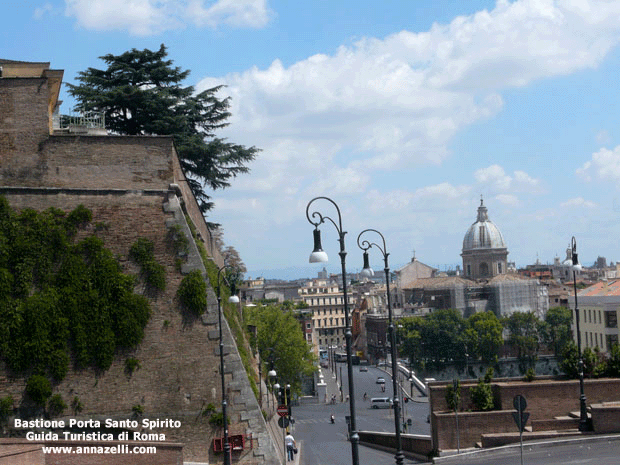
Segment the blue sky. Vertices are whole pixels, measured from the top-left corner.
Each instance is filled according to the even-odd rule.
[[[576,237],[581,262],[590,266],[599,255],[620,261],[620,128],[618,72],[620,68],[620,1],[557,0],[483,1],[326,1],[295,2],[267,0],[27,0],[6,5],[0,18],[0,58],[51,62],[52,68],[65,70],[64,81],[74,83],[78,72],[89,67],[104,67],[99,55],[121,53],[132,48],[156,50],[163,42],[176,65],[192,71],[186,83],[201,89],[225,83],[222,96],[232,96],[232,124],[218,135],[262,150],[250,173],[237,178],[230,189],[213,193],[216,206],[209,219],[223,225],[225,242],[238,250],[252,277],[288,278],[314,275],[307,262],[312,246],[312,227],[305,218],[306,204],[316,196],[329,196],[339,205],[346,236],[348,270],[359,271],[362,257],[355,240],[362,229],[373,228],[384,233],[393,270],[408,262],[412,256],[441,270],[459,265],[463,235],[475,220],[481,194],[492,220],[501,230],[509,248],[509,259],[519,266],[563,256],[572,236]],[[337,234],[332,225],[323,225],[323,245],[330,257],[329,271],[339,272]],[[337,216],[328,203],[314,203],[324,215]],[[63,90],[63,112],[69,112],[73,104]],[[374,268],[383,268],[379,254],[374,254]]]

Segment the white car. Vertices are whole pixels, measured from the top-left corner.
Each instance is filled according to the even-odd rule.
[[[382,377],[378,377],[376,381],[376,384],[385,384],[385,379]]]

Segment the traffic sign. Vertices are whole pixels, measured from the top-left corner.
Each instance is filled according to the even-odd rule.
[[[513,417],[518,427],[520,432],[524,432],[526,424],[528,419],[529,419],[529,413],[525,412],[512,412]]]
[[[278,405],[277,409],[277,413],[280,417],[284,417],[288,415],[288,408],[286,405],[280,404],[282,405]]]
[[[516,395],[513,400],[513,405],[517,412],[513,412],[512,415],[521,433],[525,430],[525,426],[529,417],[529,413],[524,411],[527,406],[527,403],[525,397],[521,395]]]
[[[278,419],[278,425],[283,429],[288,427],[290,422],[288,418],[284,417],[282,417]]]
[[[527,403],[525,397],[521,395],[518,395],[514,397],[513,402],[514,409],[519,411],[523,411],[527,408]]]

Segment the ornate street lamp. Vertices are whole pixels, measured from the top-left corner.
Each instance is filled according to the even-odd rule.
[[[222,326],[221,293],[221,272],[226,269],[231,270],[235,269],[227,265],[218,268],[217,289],[218,315],[219,323],[219,332],[220,370],[221,379],[222,401],[222,410],[224,434],[224,465],[231,465],[231,446],[229,442],[228,431],[227,405],[225,385],[224,360],[224,350]],[[231,303],[239,303],[239,298],[235,295],[231,295],[228,300]]]
[[[358,450],[359,442],[359,437],[356,426],[355,401],[352,362],[351,354],[352,336],[350,324],[348,304],[347,287],[346,268],[345,259],[346,255],[344,238],[347,231],[343,231],[340,210],[336,203],[328,197],[316,197],[309,202],[306,209],[306,215],[308,220],[315,228],[313,232],[314,236],[314,249],[309,258],[309,263],[319,263],[328,261],[328,256],[322,249],[319,226],[327,220],[332,223],[338,232],[340,247],[339,255],[341,259],[345,322],[346,355],[347,361],[350,417],[350,436],[352,452],[352,461],[353,465],[359,465],[359,454]],[[332,204],[336,209],[338,216],[338,222],[316,211],[310,214],[310,207],[312,203],[319,199],[326,200]]]
[[[384,259],[384,269],[386,282],[388,317],[388,333],[390,340],[393,391],[394,397],[393,401],[396,442],[396,449],[395,459],[397,465],[402,465],[404,458],[402,451],[402,447],[400,419],[400,407],[397,375],[398,377],[396,338],[392,312],[391,300],[389,283],[390,281],[390,271],[388,261],[389,254],[386,250],[385,238],[380,232],[374,229],[366,229],[360,233],[357,239],[358,246],[364,251],[363,256],[364,267],[361,273],[363,276],[372,277],[374,273],[369,264],[369,257],[368,250],[374,246],[380,251]],[[373,232],[379,235],[382,241],[382,246],[376,243],[365,240],[360,241],[363,235],[368,232]]]
[[[578,256],[576,248],[576,240],[574,235],[571,240],[571,245],[567,252],[567,258],[564,263],[572,267],[575,304],[575,319],[577,338],[578,360],[578,367],[580,387],[580,412],[579,431],[586,431],[590,429],[587,414],[586,397],[584,391],[584,364],[582,355],[581,344],[580,319],[580,315],[578,307],[576,276],[576,271],[580,271],[582,268],[578,260]]]

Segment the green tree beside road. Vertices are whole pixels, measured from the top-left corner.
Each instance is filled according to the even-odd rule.
[[[298,321],[291,310],[283,310],[280,306],[272,305],[255,307],[248,318],[249,322],[257,327],[256,345],[267,370],[271,369],[269,360],[273,360],[274,365],[280,384],[286,383],[290,384],[293,392],[300,392],[302,377],[312,374],[315,370],[315,363],[316,359],[305,339]]]

